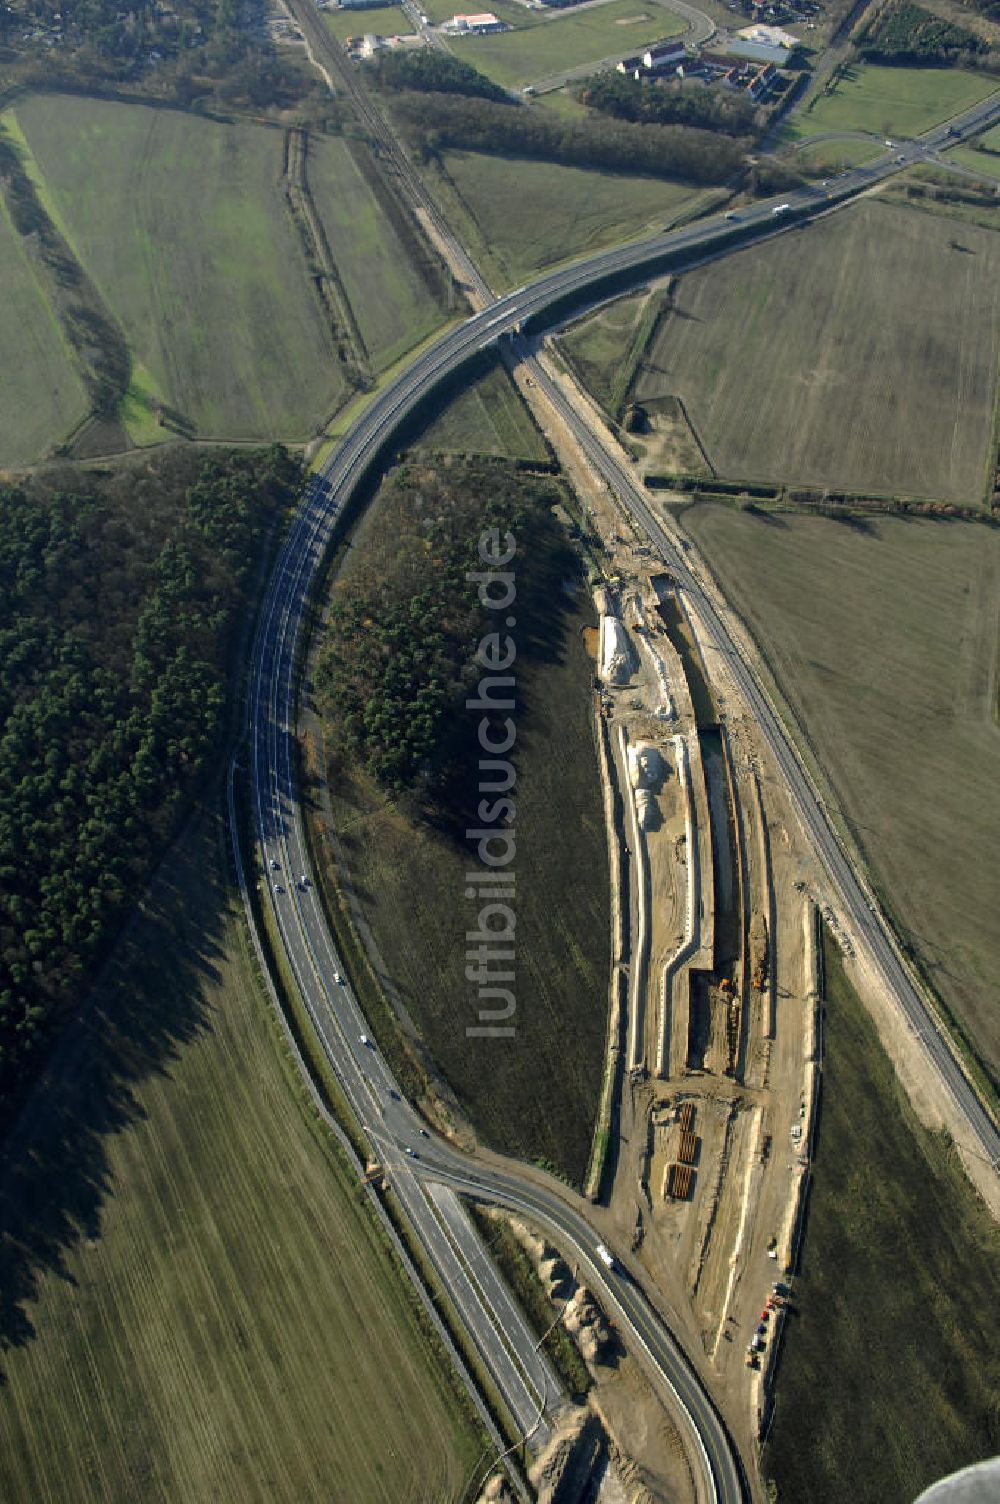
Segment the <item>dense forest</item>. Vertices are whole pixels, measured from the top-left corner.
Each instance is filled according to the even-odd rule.
[[[1000,24],[1000,0],[964,0],[967,7],[974,12],[995,23]]]
[[[415,51],[382,51],[364,67],[380,87],[446,94],[452,93],[513,103],[509,93],[487,77],[469,63],[448,53],[428,48]]]
[[[858,54],[866,60],[885,64],[914,65],[925,64],[950,65],[989,51],[985,42],[969,30],[952,24],[908,0],[894,0],[857,34]]]
[[[382,486],[380,536],[367,551],[364,567],[354,563],[350,583],[336,586],[313,682],[335,754],[360,762],[389,794],[412,793],[426,813],[439,812],[454,798],[462,802],[456,781],[470,765],[467,743],[477,717],[455,713],[485,670],[474,659],[483,633],[507,629],[478,601],[477,586],[467,573],[486,568],[476,554],[481,533],[489,527],[512,532],[516,540],[517,605],[519,649],[527,652],[531,630],[531,591],[544,603],[563,578],[577,574],[578,565],[550,509],[565,498],[561,484],[552,478],[526,475],[509,462],[468,459],[434,467],[413,461],[397,467]]]
[[[319,89],[318,83],[297,62],[278,57],[266,29],[266,0],[173,0],[169,5],[153,0],[12,0],[0,8],[0,61],[11,80],[47,88],[99,86],[122,88],[188,105],[198,98],[258,108],[290,105]]]
[[[64,468],[0,490],[0,1119],[27,1083],[42,1044],[63,1008],[77,1000],[115,929],[170,838],[223,733],[228,662],[235,627],[243,613],[264,528],[283,513],[295,494],[300,467],[278,448],[201,458],[193,451],[169,451],[98,474]]]
[[[428,154],[449,147],[514,157],[524,157],[673,179],[700,184],[715,184],[727,181],[744,162],[743,144],[714,132],[684,126],[642,125],[620,120],[559,118],[527,106],[513,106],[460,95],[406,91],[392,97],[392,111],[414,144]]]
[[[757,111],[750,98],[727,89],[711,89],[698,81],[646,85],[625,75],[609,71],[584,80],[576,89],[577,96],[587,107],[620,120],[642,124],[685,125],[741,137],[753,135],[757,129]]]

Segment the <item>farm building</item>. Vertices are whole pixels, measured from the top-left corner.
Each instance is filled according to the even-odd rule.
[[[455,15],[446,25],[447,30],[459,33],[486,34],[493,32],[499,32],[509,29],[508,25],[492,13],[481,13],[469,15]]]
[[[730,42],[726,47],[726,52],[733,58],[746,59],[764,64],[769,63],[778,68],[784,68],[791,56],[791,49],[760,42],[753,42],[740,39]]]
[[[654,44],[642,54],[627,57],[618,62],[616,66],[618,72],[640,79],[663,73],[673,72],[687,61],[687,53],[684,43],[669,41]]]

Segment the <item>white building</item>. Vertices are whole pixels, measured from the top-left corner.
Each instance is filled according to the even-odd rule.
[[[648,71],[654,72],[672,70],[684,62],[686,58],[686,50],[684,44],[679,42],[664,42],[653,45],[642,54],[641,66]]]
[[[467,15],[455,15],[446,25],[446,29],[457,33],[488,34],[492,32],[499,32],[508,29],[507,24],[492,13],[480,13]]]
[[[755,24],[741,29],[738,34],[742,39],[749,42],[791,50],[800,44],[798,39],[792,34],[778,27],[761,24]]]

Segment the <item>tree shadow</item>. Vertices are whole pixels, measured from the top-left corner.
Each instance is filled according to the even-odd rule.
[[[777,513],[761,507],[756,503],[751,501],[742,508],[743,512],[758,521],[772,528],[788,530],[788,523],[785,517]]]
[[[824,513],[827,518],[845,529],[866,537],[881,541],[881,534],[870,518],[856,512],[848,511],[831,510]]]
[[[63,1028],[40,1077],[5,1138],[0,1159],[0,1353],[28,1345],[38,1334],[32,1311],[49,1276],[75,1285],[69,1259],[82,1243],[100,1238],[105,1206],[119,1191],[109,1151],[113,1138],[146,1117],[140,1088],[154,1076],[170,1077],[181,1050],[209,1027],[205,983],[217,981],[224,899],[215,839],[223,829],[218,815],[204,817],[175,845],[129,919],[91,993]]]

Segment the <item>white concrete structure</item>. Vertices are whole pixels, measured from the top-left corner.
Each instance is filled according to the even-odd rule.
[[[655,790],[662,783],[665,772],[664,762],[658,748],[648,743],[633,743],[629,749],[629,776],[634,789]]]
[[[792,34],[778,27],[761,24],[756,24],[741,29],[737,35],[742,39],[748,42],[791,50],[800,44],[798,39]]]
[[[628,682],[636,669],[636,656],[626,628],[619,618],[602,614],[600,621],[600,650],[601,676],[606,683],[620,685]]]
[[[668,675],[666,665],[655,645],[655,641],[647,635],[642,638],[642,644],[649,658],[655,673],[659,690],[659,703],[649,711],[653,716],[661,720],[672,720],[676,712],[670,692]]]

